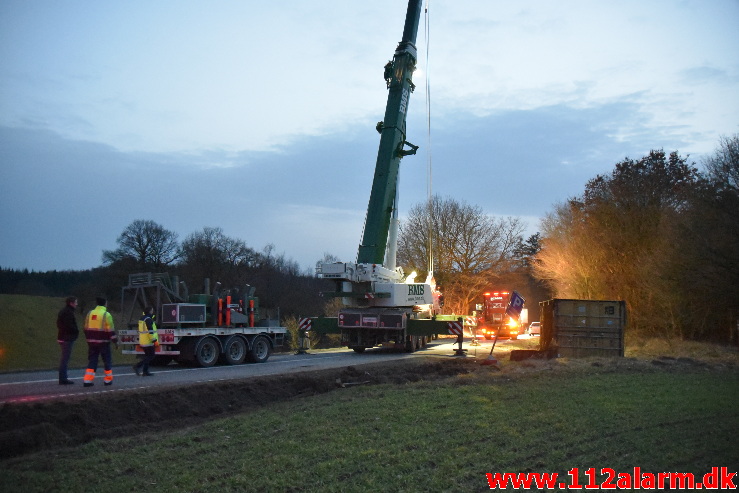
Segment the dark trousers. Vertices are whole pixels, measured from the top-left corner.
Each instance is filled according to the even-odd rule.
[[[156,352],[155,346],[143,346],[144,355],[142,360],[138,362],[135,366],[138,368],[142,368],[143,373],[149,373],[149,366],[155,357],[155,350]]]
[[[60,346],[61,350],[61,355],[59,367],[59,381],[62,382],[68,380],[68,372],[67,374],[68,365],[72,352],[74,341],[59,341]]]
[[[112,356],[110,343],[106,342],[104,343],[88,343],[88,369],[97,370],[98,358],[102,358],[105,370],[112,370]]]

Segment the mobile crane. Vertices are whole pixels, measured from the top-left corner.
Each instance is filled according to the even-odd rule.
[[[392,60],[385,65],[384,72],[388,95],[384,119],[375,126],[381,136],[373,181],[361,243],[359,247],[356,262],[319,263],[316,269],[317,277],[335,281],[336,291],[322,294],[341,298],[344,306],[336,318],[321,317],[311,319],[311,329],[319,333],[342,333],[342,343],[357,352],[382,344],[393,344],[412,352],[426,345],[428,338],[436,334],[450,332],[448,322],[435,319],[439,304],[434,301],[438,295],[430,272],[425,282],[415,282],[415,273],[408,276],[396,264],[398,221],[398,176],[402,157],[415,154],[418,147],[406,141],[406,120],[410,97],[415,87],[412,81],[417,59],[416,40],[423,0],[409,0],[405,20],[403,35]]]

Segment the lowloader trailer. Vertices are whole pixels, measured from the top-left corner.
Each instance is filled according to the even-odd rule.
[[[211,295],[207,279],[204,294],[187,295],[184,284],[166,274],[140,273],[129,275],[129,285],[123,288],[121,305],[126,328],[118,331],[119,344],[123,346],[121,353],[143,355],[143,351],[138,345],[138,320],[146,306],[154,306],[158,332],[159,345],[156,352],[155,364],[167,364],[173,360],[179,363],[210,367],[218,363],[233,365],[249,362],[262,363],[267,361],[275,347],[283,345],[288,330],[276,322],[259,318],[259,300],[254,295],[254,288],[247,285],[241,289],[221,290],[219,282]]]

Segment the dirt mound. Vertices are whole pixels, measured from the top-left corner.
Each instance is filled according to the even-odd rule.
[[[180,429],[198,424],[213,418],[247,411],[290,399],[319,394],[355,385],[387,383],[401,384],[423,380],[436,380],[470,372],[477,368],[474,360],[460,360],[417,362],[401,361],[344,368],[176,387],[154,391],[130,391],[30,404],[6,404],[0,407],[0,458],[15,457],[38,450],[64,446],[71,446],[101,438],[126,436],[152,431],[152,423],[161,431]]]

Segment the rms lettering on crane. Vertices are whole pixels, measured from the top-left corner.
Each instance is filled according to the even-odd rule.
[[[405,113],[407,107],[409,95],[408,90],[407,88],[403,88],[401,98],[400,111],[401,113]]]
[[[424,294],[424,289],[425,285],[421,284],[411,284],[409,285],[408,286],[408,295],[410,296],[414,296],[418,295],[423,296]]]

